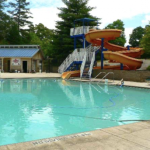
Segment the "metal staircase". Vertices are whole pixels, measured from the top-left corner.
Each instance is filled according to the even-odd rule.
[[[76,70],[79,64],[81,64],[83,60],[85,53],[85,49],[75,49],[72,53],[68,55],[68,56],[59,67],[58,70],[59,73],[62,73],[67,71]]]
[[[58,69],[58,72],[61,73],[68,71],[79,70],[79,65],[82,64],[80,70],[80,77],[83,78],[91,78],[92,71],[95,60],[95,54],[99,49],[101,47],[97,47],[95,46],[90,45],[88,46],[84,49],[77,49],[75,50],[70,54],[68,56],[63,62]]]
[[[95,54],[99,49],[101,47],[98,47],[90,45],[88,48],[89,49],[86,49],[85,55],[81,66],[80,73],[80,77],[83,78],[90,79],[91,77],[92,72],[95,60]]]

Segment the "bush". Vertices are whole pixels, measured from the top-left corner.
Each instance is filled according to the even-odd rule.
[[[150,66],[148,66],[146,70],[149,70],[150,72]]]

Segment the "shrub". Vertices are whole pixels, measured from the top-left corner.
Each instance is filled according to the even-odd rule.
[[[146,70],[149,70],[150,72],[150,66],[148,66]]]

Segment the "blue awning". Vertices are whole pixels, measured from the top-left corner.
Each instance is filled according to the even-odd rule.
[[[13,49],[7,48],[0,48],[0,57],[26,57],[31,58],[40,50],[37,48],[11,48]]]

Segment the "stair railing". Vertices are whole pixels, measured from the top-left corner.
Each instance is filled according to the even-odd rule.
[[[95,52],[101,47],[99,46],[91,46],[90,52],[89,55],[91,55],[89,59],[90,59],[91,62],[90,67],[88,73],[90,80],[91,78],[92,72],[95,60]]]
[[[99,83],[104,79],[110,74],[113,74],[113,83],[114,81],[114,72],[108,72],[97,84]]]
[[[86,49],[86,60],[84,60],[85,62],[81,64],[83,65],[81,66],[80,71],[80,77],[82,77],[83,72],[85,68],[85,67],[86,61],[90,61],[91,62],[90,65],[88,72],[89,78],[91,78],[92,71],[95,59],[95,53],[100,47],[99,45],[98,47],[96,46],[89,45]]]
[[[93,52],[99,49],[101,47],[99,46],[100,47],[90,45],[86,47],[85,51],[78,52],[78,50],[77,49],[72,52],[72,53],[67,56],[67,57],[59,67],[58,70],[59,73],[62,73],[67,70],[68,67],[75,61],[83,61],[85,53],[86,50],[87,53],[86,55],[90,61],[92,59],[92,55],[89,54],[89,52]]]
[[[80,78],[82,78],[82,76],[86,62],[87,58],[87,53],[86,51],[82,62],[82,64],[80,70]]]
[[[75,61],[82,61],[84,57],[85,53],[86,52],[78,52],[77,49],[75,50],[70,54],[68,56],[63,62],[58,69],[59,74],[60,73],[64,73],[62,72],[66,71],[67,68]]]
[[[91,61],[90,67],[88,73],[90,79],[91,79],[91,75],[92,73],[93,67],[95,60],[95,52],[92,52],[93,55]]]

